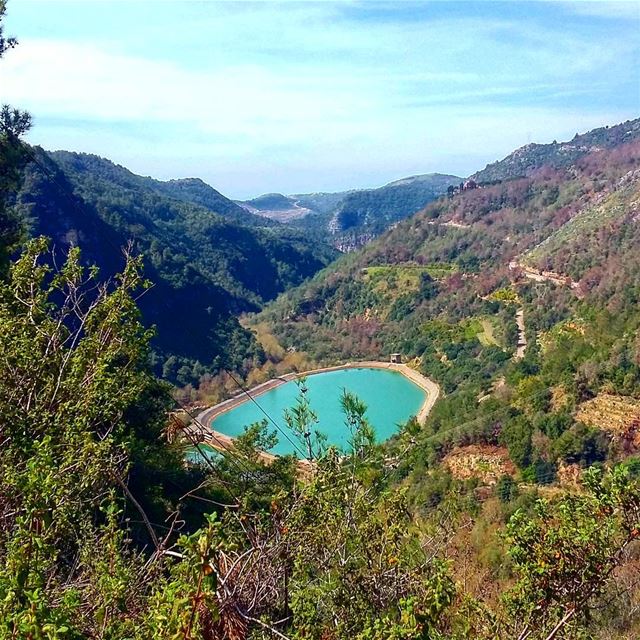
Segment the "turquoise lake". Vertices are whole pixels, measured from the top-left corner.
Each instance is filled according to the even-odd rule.
[[[348,450],[349,432],[344,423],[345,418],[340,405],[340,398],[344,389],[358,396],[367,406],[366,416],[373,427],[379,442],[386,440],[398,430],[398,426],[417,414],[426,397],[426,392],[400,373],[384,369],[364,368],[354,368],[321,373],[308,376],[306,383],[309,401],[319,420],[316,428],[327,436],[329,444]],[[256,401],[281,429],[285,430],[300,449],[305,449],[287,429],[283,415],[285,409],[293,407],[299,392],[297,385],[292,380],[256,397]],[[214,419],[211,425],[213,429],[230,436],[240,436],[246,426],[262,420],[266,417],[255,404],[249,400]],[[277,430],[279,443],[270,451],[277,454],[297,453],[293,445]],[[269,422],[269,431],[275,430],[273,424]]]

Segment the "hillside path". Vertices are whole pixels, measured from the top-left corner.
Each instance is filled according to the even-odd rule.
[[[508,264],[510,270],[520,270],[526,278],[539,282],[550,282],[562,286],[568,286],[574,290],[579,288],[579,283],[575,282],[569,277],[559,273],[550,271],[541,271],[525,265],[515,259]]]

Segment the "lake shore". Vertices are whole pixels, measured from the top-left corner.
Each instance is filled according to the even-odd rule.
[[[230,449],[233,445],[233,438],[212,429],[212,423],[218,416],[231,410],[244,403],[288,382],[301,378],[328,372],[357,368],[384,369],[400,373],[424,391],[426,395],[425,399],[416,416],[419,423],[423,425],[440,394],[440,388],[435,382],[405,364],[376,361],[362,361],[360,362],[349,362],[342,365],[324,367],[303,372],[293,372],[270,380],[245,391],[241,391],[233,397],[204,410],[199,413],[195,421],[199,428],[203,427],[209,432],[204,434],[206,443],[215,448],[222,451]],[[267,462],[272,462],[275,458],[274,454],[264,452],[261,457]]]

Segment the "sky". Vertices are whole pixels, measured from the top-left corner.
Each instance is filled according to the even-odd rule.
[[[96,153],[141,174],[158,178],[199,177],[230,197],[246,198],[267,192],[298,193],[372,187],[409,175],[436,172],[466,176],[527,143],[567,139],[593,128],[640,116],[640,2],[545,1],[475,2],[233,2],[170,0],[8,0],[5,34],[18,36],[20,44],[0,61],[0,101],[31,111],[35,121],[27,140],[47,148]]]

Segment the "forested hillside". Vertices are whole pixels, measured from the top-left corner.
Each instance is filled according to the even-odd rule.
[[[302,286],[282,296],[251,321],[262,336],[319,364],[359,359],[387,359],[391,352],[401,352],[406,362],[438,382],[444,392],[424,427],[408,427],[387,449],[397,487],[405,487],[413,509],[429,518],[457,497],[473,495],[469,509],[470,534],[459,531],[449,550],[456,569],[476,596],[492,598],[505,578],[499,534],[512,513],[529,513],[539,495],[557,496],[584,486],[588,467],[624,468],[637,475],[640,468],[640,252],[640,142],[620,132],[636,131],[637,121],[587,134],[584,139],[600,140],[601,131],[617,131],[615,139],[569,163],[541,165],[524,176],[478,187],[434,202],[357,253],[344,256]],[[637,605],[640,594],[626,579],[638,570],[635,556],[626,554],[618,588],[629,589],[623,602],[590,622],[595,637],[635,637],[639,622],[624,609]]]
[[[430,424],[429,437],[456,426],[461,429],[436,446],[441,456],[457,444],[507,445],[512,459],[522,474],[533,474],[539,466],[548,481],[564,463],[589,463],[620,455],[617,436],[582,426],[575,414],[583,403],[603,392],[640,397],[640,344],[637,339],[640,284],[638,205],[640,197],[640,143],[635,142],[591,153],[566,169],[543,167],[530,176],[464,192],[451,198],[442,198],[356,254],[343,257],[301,287],[281,297],[254,320],[263,329],[266,322],[283,347],[305,353],[320,362],[386,357],[397,350],[441,384],[447,396],[438,406]],[[516,313],[523,313],[527,346],[524,358],[514,357],[518,336]],[[471,417],[475,420],[469,427],[459,427]],[[507,412],[496,421],[495,410]]]
[[[155,354],[158,371],[171,380],[184,384],[220,367],[241,368],[245,360],[261,356],[253,337],[237,323],[237,314],[258,310],[264,302],[313,274],[332,259],[335,253],[329,246],[291,229],[247,212],[204,183],[194,180],[161,182],[138,176],[106,160],[94,156],[64,152],[46,153],[36,148],[36,161],[26,166],[22,188],[14,199],[15,209],[26,223],[29,235],[51,237],[61,254],[73,246],[81,245],[87,261],[100,267],[105,278],[114,275],[122,264],[121,248],[132,242],[134,249],[144,254],[146,274],[155,285],[140,300],[146,323],[156,325]]]
[[[32,117],[5,105],[0,110],[0,640],[638,640],[640,630],[640,120],[592,131],[564,144],[527,146],[467,181],[439,174],[414,176],[371,191],[290,196],[272,193],[240,206],[196,178],[157,182],[93,155],[43,151],[24,142]],[[330,142],[348,128],[350,101],[358,119],[369,120],[382,106],[330,91],[339,111],[319,100],[327,67],[306,66],[319,43],[330,58],[363,53],[377,88],[397,67],[372,64],[382,36],[401,34],[400,81],[412,92],[433,75],[410,64],[408,35],[419,34],[420,12],[410,7],[410,31],[399,30],[395,9],[348,4],[348,23],[335,7],[317,24],[318,5],[272,15],[251,5],[248,21],[215,7],[212,20],[266,52],[263,83],[226,39],[214,52],[220,87],[242,89],[225,117],[246,106],[242,85],[227,82],[235,75],[262,101],[241,131],[223,120],[225,135],[241,148],[262,125],[320,132],[320,110],[339,120],[326,128]],[[329,388],[320,402],[339,398],[341,442],[325,438],[305,376],[280,379],[298,395],[276,413],[252,386],[320,365],[386,359],[392,351],[395,371],[377,372],[421,382],[423,406],[383,443],[364,402],[348,389]],[[109,92],[140,114],[131,82],[121,85],[122,61],[153,76],[155,58],[142,62],[150,30],[167,42],[185,32],[201,66],[196,34],[217,45],[204,4],[187,18],[168,3],[168,14],[129,13],[138,58],[101,56],[88,47],[80,66],[94,72],[107,59]],[[231,435],[218,433],[210,415],[247,399],[260,409],[260,420]],[[90,2],[90,26],[74,6],[73,32],[121,46],[120,2],[107,7],[117,35],[108,41]],[[162,48],[161,87],[193,88],[209,77],[187,71]],[[297,80],[293,108],[304,116],[304,128],[284,110],[269,114],[292,66]],[[296,64],[278,65],[278,48],[290,35],[289,12],[304,28],[292,51]],[[483,104],[470,75],[439,63],[436,75],[465,80],[476,112]],[[485,27],[494,51],[495,23],[509,37],[509,12],[501,5]],[[18,44],[3,32],[6,2],[0,0],[0,59]],[[295,138],[266,135],[259,150],[285,150]],[[445,35],[460,47],[473,5],[464,5],[465,23]],[[301,456],[268,454],[283,435]],[[407,399],[386,386],[375,389],[386,406]],[[300,229],[258,216],[273,206]],[[100,106],[100,126],[113,126],[115,103]],[[45,55],[56,61],[56,45],[76,46],[63,38],[46,40]],[[603,7],[592,7],[576,21],[600,44],[588,14]],[[152,90],[153,78],[144,76],[144,100],[158,113]],[[206,133],[183,125],[190,112],[179,99],[180,132]],[[316,90],[310,95],[300,80],[301,60]],[[37,55],[21,63],[19,80],[39,64]],[[163,104],[161,124],[169,129],[175,113]],[[63,79],[81,77],[69,56]],[[386,60],[398,46],[391,36],[381,49]],[[473,52],[488,51],[474,28]],[[353,253],[342,255],[322,239],[331,235],[335,244]],[[43,94],[63,90],[46,77]],[[367,75],[355,90],[366,99]],[[583,53],[569,31],[570,52]],[[71,108],[63,124],[75,130]],[[340,88],[343,74],[326,74]],[[530,14],[540,25],[547,9]],[[43,20],[32,33],[48,34]]]
[[[357,191],[346,196],[331,214],[328,224],[328,228],[334,244],[343,251],[351,251],[366,244],[399,221],[417,212],[427,204],[447,192],[449,186],[460,183],[461,179],[457,176],[437,174],[426,174],[396,181],[379,188]]]

